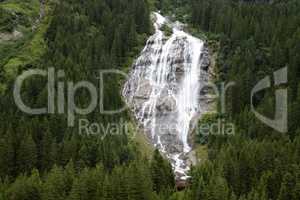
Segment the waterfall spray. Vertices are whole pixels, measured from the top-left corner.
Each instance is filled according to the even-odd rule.
[[[131,107],[138,121],[142,124],[146,134],[156,148],[158,148],[171,162],[177,176],[182,179],[186,179],[189,168],[187,156],[192,149],[188,141],[190,131],[192,122],[199,115],[200,109],[199,99],[201,82],[200,78],[201,74],[201,54],[204,48],[204,42],[184,32],[178,24],[172,23],[167,19],[158,13],[154,13],[154,21],[155,33],[149,38],[145,47],[134,64],[130,77],[125,85],[123,93],[128,105]],[[163,26],[169,26],[173,32],[171,36],[166,36],[163,30]]]

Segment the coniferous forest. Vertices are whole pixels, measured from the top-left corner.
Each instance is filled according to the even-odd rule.
[[[300,200],[300,107],[300,0],[85,0],[0,0],[0,200],[199,200]],[[138,130],[123,130],[118,134],[105,135],[104,131],[94,135],[79,133],[78,128],[68,126],[68,112],[39,115],[24,114],[15,104],[13,93],[16,76],[29,69],[46,69],[64,70],[63,82],[88,80],[96,86],[98,83],[97,70],[120,70],[128,73],[134,60],[143,48],[148,38],[154,32],[150,16],[154,10],[159,10],[166,15],[174,17],[185,23],[192,34],[204,38],[214,53],[216,77],[214,81],[218,83],[234,81],[235,85],[226,92],[226,113],[213,116],[211,120],[221,120],[235,123],[236,133],[232,135],[203,135],[197,132],[194,137],[195,145],[204,146],[207,154],[205,159],[191,169],[189,180],[183,191],[178,190],[171,164],[156,150],[145,152],[146,147],[131,137]],[[288,133],[281,133],[261,123],[251,111],[251,90],[261,79],[284,67],[288,67],[288,81],[286,85],[288,94]],[[35,108],[43,107],[47,101],[48,93],[47,79],[36,77],[25,81],[22,87],[22,98],[25,103]],[[116,76],[106,76],[103,103],[107,110],[121,107],[124,103],[121,94],[124,77]],[[123,123],[124,120],[134,124],[131,114],[127,111],[113,115],[102,115],[96,110],[84,116],[75,116],[76,124],[80,117],[106,125]],[[268,91],[254,95],[255,109],[274,117],[274,95],[277,88],[272,86]],[[91,101],[88,93],[83,90],[76,95],[75,104],[84,107]],[[67,95],[63,99],[67,101]]]

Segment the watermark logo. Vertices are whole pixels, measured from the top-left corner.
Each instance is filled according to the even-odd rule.
[[[111,75],[116,75],[121,76],[128,80],[128,75],[120,70],[99,70],[97,79],[99,80],[99,88],[92,83],[87,81],[82,81],[75,83],[71,81],[62,81],[65,77],[64,71],[60,70],[56,71],[53,67],[47,70],[37,69],[32,69],[24,72],[16,79],[13,93],[15,102],[19,109],[25,113],[34,115],[47,114],[67,114],[68,126],[72,128],[75,124],[76,115],[88,115],[96,109],[102,114],[111,115],[121,113],[127,109],[126,103],[122,108],[111,110],[105,110],[104,105],[104,77]],[[288,70],[286,67],[274,72],[274,80],[276,103],[275,118],[271,119],[259,113],[255,108],[253,100],[255,94],[271,87],[271,77],[267,76],[256,84],[251,93],[251,110],[260,121],[279,132],[286,133],[288,128],[288,100],[287,89],[281,87],[289,81],[287,76]],[[48,98],[45,107],[39,108],[33,108],[26,104],[22,99],[21,90],[25,80],[32,78],[37,76],[47,78],[47,84]],[[212,94],[211,98],[219,100],[220,113],[215,113],[221,116],[226,116],[226,94],[227,90],[236,84],[233,82],[219,84],[218,86],[212,83],[203,83],[200,87],[200,93],[205,93],[205,90],[210,90]],[[227,134],[234,135],[234,124],[228,123],[223,118],[216,122],[208,124],[201,124],[200,129],[202,133]],[[176,114],[177,103],[171,95],[167,93],[163,97],[159,99],[159,109],[163,110],[164,114]],[[95,133],[104,132],[108,129],[112,129],[116,130],[122,128],[116,126],[108,127],[103,127],[98,124],[91,124],[84,120],[79,120],[80,131]],[[82,89],[86,90],[90,100],[85,106],[76,104],[76,95]],[[160,85],[150,87],[145,83],[147,85],[140,85],[138,92],[143,97],[149,88],[155,91],[163,90]],[[205,101],[207,100],[205,95],[199,95],[199,101]],[[188,110],[188,112],[197,112],[197,110]],[[192,109],[188,107],[186,109]]]
[[[107,124],[95,122],[91,122],[87,119],[79,119],[79,134],[82,135],[101,135],[102,140],[109,135],[109,136],[116,135],[121,135],[125,133],[131,138],[135,138],[138,131],[140,127],[136,126],[132,123],[127,121],[123,121],[123,119],[116,123],[107,123]]]
[[[257,111],[255,109],[253,101],[254,97],[255,94],[260,91],[267,89],[271,87],[271,80],[270,76],[267,76],[256,84],[256,86],[252,89],[251,94],[251,109],[257,118],[265,124],[274,129],[282,133],[286,133],[288,130],[288,99],[287,88],[280,88],[281,85],[288,83],[288,77],[287,79],[288,69],[287,67],[281,69],[274,72],[274,79],[275,87],[277,87],[275,94],[276,98],[275,114],[275,118],[273,119],[268,118],[264,116]]]
[[[219,118],[214,121],[215,122],[205,123],[200,123],[196,130],[196,132],[202,136],[215,135],[234,135],[235,133],[235,125],[232,123],[228,122],[224,119]]]
[[[34,115],[47,114],[63,114],[67,113],[68,122],[68,126],[73,127],[75,124],[75,115],[87,115],[94,111],[98,107],[100,114],[113,115],[122,112],[126,109],[125,105],[121,108],[113,110],[105,110],[104,105],[104,80],[105,76],[111,75],[115,75],[122,76],[128,78],[127,74],[119,70],[99,70],[99,88],[90,82],[86,81],[82,81],[75,83],[71,81],[67,82],[61,81],[65,76],[64,71],[60,70],[56,72],[54,68],[49,68],[48,70],[34,69],[26,71],[19,76],[18,77],[15,82],[13,94],[15,102],[19,109],[24,112],[28,114]],[[48,102],[47,103],[48,105],[42,108],[33,108],[25,104],[22,98],[21,93],[22,86],[25,80],[29,79],[36,76],[47,77]],[[88,105],[83,108],[76,105],[75,97],[79,90],[83,89],[87,91],[90,97],[90,101]],[[67,91],[67,94],[64,92]],[[67,102],[67,105],[64,104]]]

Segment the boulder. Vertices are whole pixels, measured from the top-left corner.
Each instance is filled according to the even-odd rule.
[[[201,58],[200,56],[201,62],[201,69],[207,71],[208,71],[209,67],[211,63],[210,60],[209,51],[207,47],[204,47],[203,52],[201,54]]]
[[[167,97],[160,98],[158,103],[156,107],[158,111],[159,112],[165,114],[169,113],[176,110],[176,100],[171,96],[165,96]]]
[[[176,187],[177,191],[181,191],[188,187],[188,181],[184,180],[177,180],[176,183]]]

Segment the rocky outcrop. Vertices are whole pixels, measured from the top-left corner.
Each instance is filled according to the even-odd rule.
[[[178,180],[187,180],[187,171],[190,165],[194,164],[194,154],[191,153],[191,146],[188,141],[188,136],[197,120],[201,111],[206,109],[200,107],[201,104],[200,99],[200,86],[206,82],[207,71],[210,64],[209,59],[209,53],[203,42],[182,31],[183,24],[177,23],[171,23],[160,15],[156,12],[156,21],[154,24],[156,31],[148,40],[146,46],[139,57],[136,61],[130,74],[129,79],[125,85],[123,95],[127,103],[132,109],[137,119],[144,129],[146,134],[155,147],[159,149],[171,162]],[[164,23],[170,23],[169,26],[173,26],[173,34],[169,37],[165,36],[164,32],[160,29]],[[204,101],[201,106],[206,106]]]
[[[176,187],[177,191],[181,191],[188,187],[189,185],[187,181],[180,180],[182,181],[179,180],[177,181],[176,182]]]
[[[0,42],[3,41],[17,40],[18,39],[22,37],[23,35],[22,33],[16,30],[15,30],[11,33],[0,33]]]
[[[39,13],[35,13],[37,15],[38,14],[38,17],[32,17],[36,15],[28,16],[23,14],[21,14],[17,11],[19,10],[11,9],[13,8],[8,9],[11,14],[12,15],[13,15],[15,19],[14,22],[14,30],[11,32],[0,32],[0,42],[15,41],[23,37],[25,33],[24,30],[22,33],[22,30],[18,27],[21,25],[31,29],[32,31],[36,30],[45,16],[46,14],[46,0],[40,0],[40,6]],[[22,24],[23,21],[27,21],[31,22],[27,24],[29,24],[29,27],[27,27],[27,25]],[[31,9],[34,10],[36,10],[32,7]]]
[[[209,50],[207,46],[205,46],[201,54],[201,61],[202,59],[201,68],[203,70],[208,71],[209,68],[211,63],[209,54]]]

